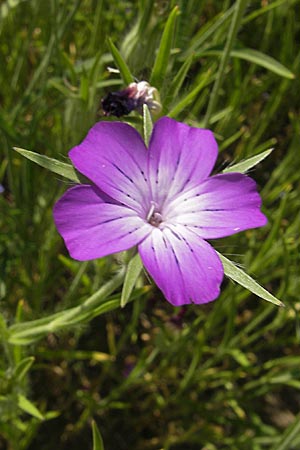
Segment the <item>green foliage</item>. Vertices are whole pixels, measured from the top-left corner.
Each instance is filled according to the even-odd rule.
[[[124,307],[127,303],[138,279],[143,267],[142,262],[138,253],[132,257],[129,262],[127,268],[123,286],[122,291],[120,303],[121,307]]]
[[[216,79],[210,96],[205,117],[204,127],[207,127],[210,123],[211,117],[215,109],[217,102],[219,94],[220,89],[223,82],[226,67],[228,63],[230,56],[235,40],[237,34],[239,29],[247,2],[246,0],[238,0],[235,2],[233,15],[228,32],[228,35],[225,44],[224,49],[221,54],[221,58],[218,71],[216,75]]]
[[[46,2],[5,0],[0,7],[0,182],[6,190],[0,196],[0,347],[0,447],[16,450],[104,448],[96,423],[100,427],[106,449],[223,450],[295,450],[300,447],[299,430],[299,231],[300,227],[299,88],[295,77],[300,71],[299,34],[299,0],[263,2],[226,2],[133,0]],[[234,280],[239,276],[251,291],[268,299],[281,298],[286,307],[280,308],[259,300],[247,290],[225,279],[220,298],[213,304],[176,309],[170,306],[143,273],[138,260],[122,254],[88,263],[80,263],[69,258],[53,224],[52,210],[55,200],[70,184],[80,180],[67,159],[68,150],[80,141],[94,122],[101,119],[100,100],[107,92],[121,89],[135,78],[152,82],[158,87],[164,114],[195,126],[209,124],[219,142],[220,152],[218,171],[250,171],[259,184],[268,221],[267,227],[212,242],[224,257],[225,270]],[[153,119],[145,107],[144,119],[136,112],[123,119],[134,124],[149,139]],[[265,292],[243,273],[248,273],[271,293]],[[121,73],[108,71],[107,66],[117,68]],[[32,160],[49,170],[40,169]]]
[[[143,128],[144,140],[147,146],[148,146],[152,132],[153,126],[151,115],[151,114],[147,105],[143,105]]]
[[[108,45],[111,53],[113,57],[114,61],[120,72],[120,74],[125,85],[128,85],[135,80],[131,73],[126,63],[122,57],[118,50],[110,39],[108,39]]]
[[[234,57],[242,59],[258,65],[282,77],[290,79],[294,79],[295,75],[288,69],[282,64],[277,61],[273,58],[263,53],[253,49],[247,48],[240,49],[234,49],[230,51],[230,57]],[[209,48],[201,52],[196,54],[199,58],[200,57],[211,55],[223,56],[223,51],[219,49]]]
[[[92,423],[93,437],[93,450],[104,450],[104,447],[102,438],[98,428],[95,422]]]
[[[246,173],[247,172],[258,164],[271,154],[274,149],[268,149],[254,156],[240,162],[227,167],[223,171],[223,173],[234,172]]]
[[[35,417],[40,420],[43,420],[43,416],[40,412],[31,401],[29,401],[26,397],[21,394],[19,394],[18,397],[18,405],[20,409],[21,409],[32,416]]]
[[[159,89],[161,88],[167,69],[170,58],[171,51],[173,38],[178,11],[178,7],[176,5],[170,14],[165,26],[158,51],[154,63],[150,79],[150,84],[154,86]]]

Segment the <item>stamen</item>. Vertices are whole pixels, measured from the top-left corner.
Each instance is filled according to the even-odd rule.
[[[155,210],[155,208],[156,206],[154,201],[149,202],[151,203],[151,205],[150,209],[146,218],[147,222],[149,222]]]

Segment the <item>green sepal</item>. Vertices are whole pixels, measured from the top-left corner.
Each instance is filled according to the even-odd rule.
[[[148,146],[152,132],[153,128],[153,124],[151,114],[147,105],[145,103],[143,106],[143,125],[144,139],[146,146]]]
[[[20,148],[14,146],[14,150],[23,156],[31,161],[52,172],[60,175],[68,179],[77,183],[80,183],[80,180],[74,168],[71,164],[68,164],[41,154]]]
[[[262,152],[252,157],[248,158],[233,165],[228,167],[221,172],[225,173],[236,172],[243,173],[247,172],[250,169],[254,167],[271,154],[274,149],[269,149],[267,150]]]
[[[223,265],[225,275],[251,292],[257,296],[261,298],[278,306],[285,306],[282,302],[264,288],[258,284],[255,280],[241,269],[237,267],[234,263],[218,252],[220,258]]]
[[[132,257],[128,264],[124,282],[121,297],[120,305],[123,307],[126,305],[135,286],[137,280],[142,270],[143,266],[141,259],[138,253]]]

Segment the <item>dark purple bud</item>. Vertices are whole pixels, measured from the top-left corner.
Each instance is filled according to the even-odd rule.
[[[108,116],[112,115],[118,117],[129,114],[131,111],[136,110],[142,113],[143,104],[147,104],[150,110],[154,112],[160,112],[161,108],[161,105],[159,101],[159,95],[157,89],[150,86],[148,82],[143,81],[138,83],[132,83],[125,89],[120,91],[108,93],[101,101],[104,115]]]
[[[128,89],[121,91],[108,93],[101,101],[103,110],[105,115],[108,116],[112,115],[118,117],[122,116],[127,115],[137,107],[137,100],[128,96]]]

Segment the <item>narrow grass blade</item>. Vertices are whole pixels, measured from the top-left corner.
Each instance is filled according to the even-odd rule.
[[[92,424],[93,445],[93,450],[104,450],[104,446],[102,437],[98,428],[95,421],[93,421]]]
[[[64,163],[58,160],[30,151],[20,148],[14,147],[14,150],[26,158],[45,168],[50,171],[60,175],[68,179],[77,183],[81,183],[77,175],[75,170],[71,164]]]
[[[218,253],[224,268],[224,272],[226,276],[227,276],[231,279],[247,289],[259,297],[278,306],[284,306],[284,304],[274,296],[261,286],[251,277],[247,274],[241,269],[237,267],[234,263],[221,254]]]
[[[293,446],[293,442],[295,438],[299,438],[300,432],[300,415],[298,415],[295,419],[293,423],[287,428],[283,434],[281,440],[280,438],[280,442],[273,446],[271,450],[289,450],[292,448],[296,448],[296,446]]]
[[[90,47],[92,52],[96,52],[99,48],[99,44],[101,45],[104,39],[104,33],[105,33],[102,20],[105,6],[104,5],[104,0],[98,0],[96,4],[95,12],[94,17],[94,22],[91,31],[92,31],[92,35],[90,41]]]
[[[28,372],[35,360],[35,358],[33,357],[26,357],[18,363],[14,370],[14,376],[15,380],[19,382],[22,381],[26,374]]]
[[[259,154],[249,158],[245,160],[231,166],[230,166],[223,170],[223,173],[236,172],[244,173],[248,171],[250,169],[254,167],[271,154],[274,149],[269,149]]]
[[[116,65],[120,71],[120,74],[123,80],[125,85],[129,85],[130,83],[134,81],[134,78],[130,71],[130,70],[120,53],[109,37],[107,40],[110,51],[113,57],[114,61]]]
[[[147,147],[149,144],[150,138],[152,133],[153,125],[152,121],[151,114],[147,105],[145,103],[143,106],[143,126],[144,136],[144,140]]]
[[[140,42],[145,39],[145,34],[152,20],[152,12],[154,4],[154,0],[149,0],[145,1],[141,0],[138,2],[138,7],[139,9],[137,21],[132,28],[124,38],[120,48],[122,53],[127,61],[132,56]]]
[[[198,83],[199,84],[180,101],[175,105],[167,115],[172,118],[176,118],[178,114],[186,108],[192,103],[195,101],[200,91],[210,83],[211,72],[207,71],[203,76],[202,80]]]
[[[234,57],[248,61],[266,69],[282,77],[289,79],[294,79],[295,75],[287,68],[282,64],[273,58],[259,51],[249,48],[245,48],[241,49],[235,49],[230,51],[230,57]],[[204,55],[211,55],[222,56],[223,51],[219,49],[208,49],[196,55],[206,56]]]
[[[216,80],[213,87],[205,117],[205,124],[204,128],[207,128],[210,122],[211,117],[214,112],[217,102],[221,86],[224,80],[224,76],[226,67],[228,63],[230,57],[230,53],[234,44],[235,39],[242,20],[243,14],[247,4],[247,0],[237,0],[235,4],[234,14],[231,23],[225,46],[224,50],[222,53],[219,68],[217,74]]]
[[[44,418],[41,412],[37,409],[35,405],[30,402],[26,397],[21,394],[18,394],[18,405],[20,409],[21,409],[32,416],[40,420],[44,420]]]
[[[242,23],[245,24],[268,12],[286,3],[286,0],[276,0],[278,1],[274,1],[269,4],[265,3],[263,7],[256,10],[247,15],[243,20]],[[289,7],[290,7],[294,4],[299,0],[290,0],[289,3]]]
[[[80,0],[77,0],[70,5],[70,9],[68,14],[63,21],[58,29],[58,33],[52,33],[47,46],[44,51],[43,56],[39,64],[36,68],[31,79],[22,94],[21,99],[16,105],[12,111],[11,115],[13,122],[17,117],[25,103],[27,103],[38,82],[47,70],[48,66],[57,43],[62,37],[65,31],[69,25],[77,11],[79,7],[81,2]]]
[[[178,6],[175,6],[171,12],[169,16],[161,39],[160,44],[153,68],[150,80],[150,84],[154,86],[158,89],[160,89],[164,79],[167,69],[169,61],[173,39],[174,31],[177,17],[178,13]]]
[[[124,307],[127,303],[134,288],[137,280],[140,274],[143,267],[143,265],[140,257],[138,253],[134,256],[133,256],[128,265],[123,286],[121,297],[121,307]]]
[[[193,61],[195,55],[191,54],[182,65],[172,82],[166,96],[163,107],[167,106],[174,98],[176,98],[180,90],[189,70]]]
[[[203,48],[206,41],[213,37],[215,33],[223,29],[224,33],[227,26],[226,23],[234,13],[235,4],[225,11],[223,11],[205,24],[201,26],[201,27],[197,33],[193,38],[187,50],[183,54],[180,59],[183,60],[189,55],[190,55],[199,49]]]
[[[292,72],[279,62],[273,58],[259,51],[253,49],[247,48],[242,49],[237,49],[232,51],[231,54],[232,57],[238,57],[258,65],[267,69],[285,78],[292,79],[296,78]]]

